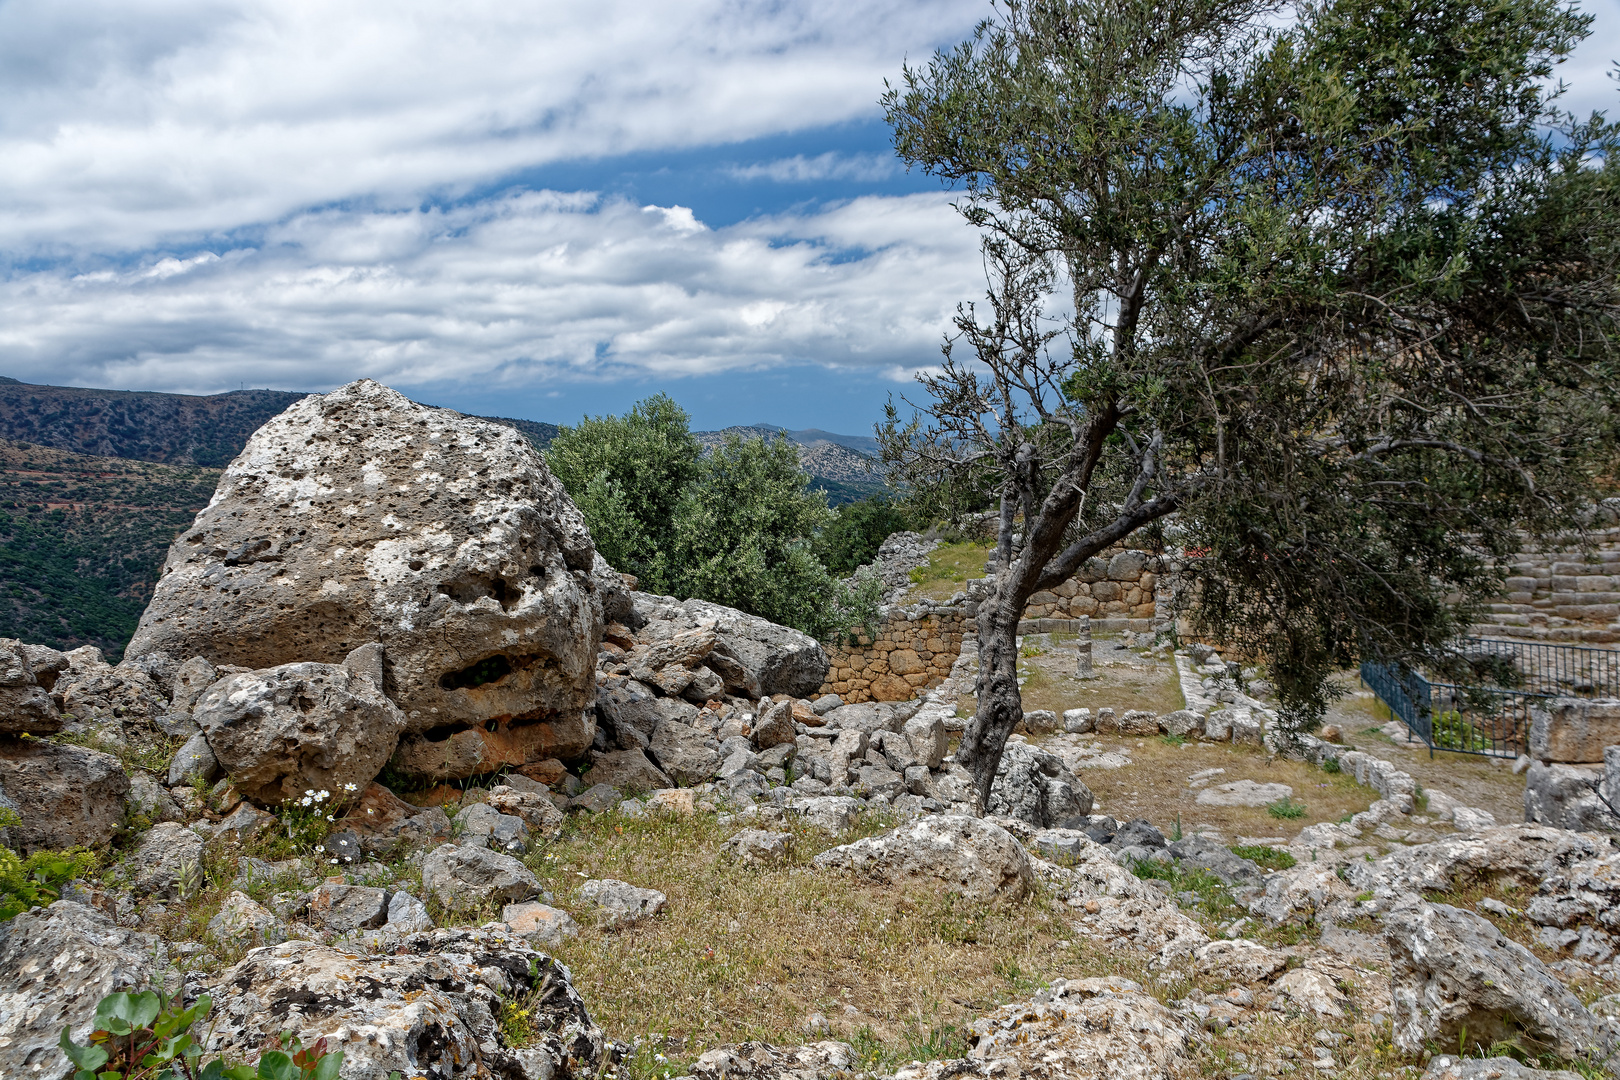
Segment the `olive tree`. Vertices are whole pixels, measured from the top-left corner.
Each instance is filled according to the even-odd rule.
[[[981,809],[1020,711],[1015,630],[1030,595],[1065,581],[1088,559],[1169,518],[1191,561],[1186,614],[1200,629],[1267,661],[1287,734],[1320,722],[1333,669],[1367,657],[1405,663],[1443,662],[1470,613],[1500,585],[1499,563],[1530,535],[1571,527],[1615,438],[1617,136],[1598,116],[1583,121],[1559,111],[1550,73],[1586,32],[1589,18],[1552,0],[1324,0],[1285,5],[1257,0],[1006,0],[966,42],[906,71],[883,99],[899,156],[960,189],[959,211],[983,233],[987,297],[959,308],[940,368],[923,375],[923,412],[904,420],[892,404],[881,433],[886,461],[915,490],[989,490],[1000,506],[991,592],[978,611],[978,702],[957,756],[974,774]]]

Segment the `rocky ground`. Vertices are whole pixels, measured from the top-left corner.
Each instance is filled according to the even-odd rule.
[[[825,651],[804,635],[714,604],[634,593],[593,554],[575,513],[526,444],[362,383],[302,404],[254,438],[194,530],[181,538],[127,660],[0,642],[0,843],[31,862],[0,865],[0,886],[33,899],[0,928],[0,1077],[68,1077],[60,1033],[86,1038],[97,999],[115,988],[153,986],[215,1008],[200,1036],[210,1049],[251,1060],[282,1030],[344,1050],[343,1077],[532,1080],[575,1077],[1090,1076],[1521,1076],[1520,1060],[1595,1077],[1614,1070],[1620,1038],[1620,836],[1514,824],[1411,771],[1394,745],[1309,738],[1285,751],[1271,739],[1264,687],[1201,645],[1176,653],[1128,640],[1129,665],[1173,682],[1176,699],[1030,703],[981,819],[951,748],[974,672],[972,650],[920,701],[856,705],[816,694],[828,671]],[[353,537],[390,536],[362,556]],[[1055,643],[1025,642],[1033,664]]]

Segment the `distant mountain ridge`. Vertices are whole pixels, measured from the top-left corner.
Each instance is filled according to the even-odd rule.
[[[264,423],[304,397],[304,393],[261,389],[241,390],[206,396],[28,384],[0,375],[0,438],[82,455],[221,469],[240,453],[248,438]],[[756,424],[693,433],[704,446],[718,446],[726,436],[787,438],[797,444],[800,464],[836,506],[883,488],[876,440],[869,436],[842,435],[817,429],[789,430],[776,425]],[[505,417],[478,417],[519,430],[542,450],[559,434],[556,424]]]

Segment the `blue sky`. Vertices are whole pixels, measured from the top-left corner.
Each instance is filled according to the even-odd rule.
[[[570,423],[584,413],[621,412],[652,391],[669,391],[703,428],[757,421],[866,434],[889,394],[910,391],[912,371],[933,363],[953,306],[981,289],[975,241],[935,182],[897,167],[876,100],[903,62],[962,39],[989,9],[984,1],[598,0],[589,5],[493,0],[0,0],[0,373],[33,382],[208,393],[245,385],[321,391],[363,375],[462,410]],[[1594,36],[1563,72],[1576,108],[1613,108],[1616,86],[1604,76],[1620,36],[1620,0],[1602,0]]]

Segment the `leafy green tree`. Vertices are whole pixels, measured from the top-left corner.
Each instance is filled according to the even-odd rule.
[[[809,477],[800,469],[796,449],[790,440],[728,437],[703,458],[700,476],[682,492],[674,511],[673,541],[660,565],[660,579],[669,582],[676,594],[701,598],[740,609],[823,638],[835,632],[839,623],[833,606],[837,586],[812,549],[812,536],[834,518],[820,493],[809,489]]]
[[[847,504],[836,511],[835,517],[818,533],[815,545],[818,556],[829,572],[842,575],[850,574],[859,566],[871,562],[883,542],[894,533],[906,529],[909,525],[905,510],[884,493],[878,493]]]
[[[660,588],[655,563],[671,544],[675,506],[686,486],[699,476],[702,447],[689,431],[689,416],[671,397],[661,393],[637,403],[626,416],[585,417],[577,427],[563,427],[545,451],[546,462],[584,514],[598,550],[615,568],[647,579],[647,587]]]
[[[1576,525],[1598,464],[1614,446],[1620,139],[1598,115],[1584,122],[1558,111],[1549,75],[1588,30],[1589,16],[1550,0],[1004,0],[968,41],[905,73],[883,100],[901,157],[964,190],[960,210],[984,235],[988,301],[960,307],[942,371],[924,376],[926,412],[903,423],[893,407],[881,435],[892,475],[920,489],[990,481],[1001,505],[992,592],[980,608],[978,705],[959,750],[984,802],[1020,710],[1015,629],[1029,596],[1064,581],[1092,556],[1173,514],[1183,547],[1198,550],[1188,614],[1201,629],[1265,660],[1280,693],[1285,735],[1320,721],[1331,671],[1360,658],[1445,663],[1472,610],[1500,586],[1500,565],[1524,537]]]

